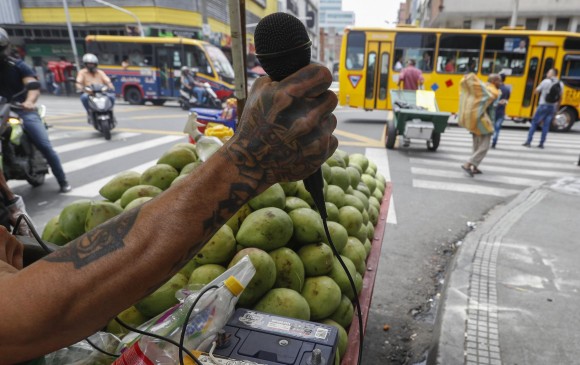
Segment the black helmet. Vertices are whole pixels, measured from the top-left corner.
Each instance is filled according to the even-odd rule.
[[[8,35],[6,31],[2,28],[0,28],[0,60],[3,60],[8,58],[10,53],[10,40]]]

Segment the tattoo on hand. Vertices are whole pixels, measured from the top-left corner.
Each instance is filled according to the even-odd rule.
[[[45,257],[44,261],[64,263],[73,263],[75,268],[79,269],[124,246],[123,240],[130,231],[140,211],[140,206],[126,213],[112,219],[104,225],[98,227],[76,239],[57,251]]]

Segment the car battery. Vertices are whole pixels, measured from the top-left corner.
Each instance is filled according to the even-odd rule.
[[[414,119],[411,121],[406,123],[405,128],[405,132],[404,137],[407,138],[430,140],[431,138],[434,127],[433,123],[429,122],[424,122],[418,119]]]
[[[213,353],[230,359],[268,365],[334,365],[338,341],[338,330],[333,326],[278,316],[239,308],[223,329],[225,333],[218,337],[218,345]]]

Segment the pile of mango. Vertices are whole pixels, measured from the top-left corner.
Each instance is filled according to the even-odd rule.
[[[278,315],[330,324],[339,329],[339,357],[345,353],[347,342],[347,331],[353,319],[354,308],[352,302],[355,295],[347,276],[330,246],[324,230],[322,220],[302,181],[274,185],[242,207],[177,274],[157,290],[120,314],[122,320],[136,326],[161,313],[177,303],[176,292],[188,285],[199,287],[208,283],[248,254],[257,271],[239,299],[238,306]],[[324,188],[329,231],[333,242],[354,281],[357,292],[361,292],[364,275],[386,182],[374,163],[361,154],[351,154],[338,150],[323,164]],[[99,191],[105,200],[98,201],[80,200],[68,205],[44,227],[43,238],[53,243],[64,244],[124,211],[145,203],[197,168],[202,163],[198,160],[194,145],[182,143],[174,146],[159,159],[158,163],[141,174],[130,171],[117,175]],[[127,332],[113,321],[108,326],[109,331],[121,337]]]

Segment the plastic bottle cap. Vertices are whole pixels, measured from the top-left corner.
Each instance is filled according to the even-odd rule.
[[[244,289],[244,287],[234,276],[230,276],[224,282],[224,284],[235,296],[239,296]]]

